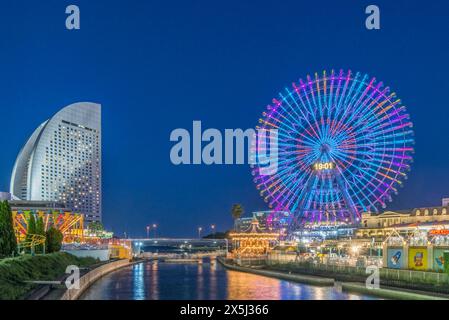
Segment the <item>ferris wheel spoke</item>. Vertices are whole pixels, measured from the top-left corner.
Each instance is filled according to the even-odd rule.
[[[370,105],[372,108],[372,112],[365,114],[352,124],[356,128],[362,125],[362,128],[368,124],[372,126],[378,123],[382,123],[402,110],[397,110],[392,113],[386,113],[389,109],[393,108],[400,103],[399,99],[395,101],[390,101],[390,99],[394,97],[394,93],[387,97],[383,96],[379,94],[376,99],[384,98],[385,100],[381,102],[376,105],[378,100],[371,101]],[[385,107],[384,109],[384,105],[388,105]]]
[[[354,190],[353,185],[347,179],[343,173],[337,168],[337,170],[339,170],[341,178],[345,181],[346,186],[350,189],[354,196],[358,201],[358,203],[363,210],[366,211],[366,202],[367,202],[372,206],[375,207],[375,205],[373,201],[366,194],[359,192],[361,190]],[[370,194],[374,195],[375,198],[378,202],[382,203],[380,199],[379,199],[375,196],[371,190]],[[358,185],[363,185],[363,184],[358,177],[352,177],[355,178],[360,184]],[[362,202],[362,198],[359,197],[359,193],[366,201],[365,203],[363,200]],[[371,182],[367,181],[365,181],[369,183]]]
[[[292,92],[291,92],[287,89],[288,94],[289,92],[289,97],[291,98],[295,105],[297,107],[301,114],[303,119],[306,121],[308,126],[313,133],[315,137],[319,137],[319,134],[312,125],[312,124],[307,116],[304,112],[302,107],[300,107],[297,101],[293,98],[294,96]],[[301,98],[301,103],[305,110],[306,109],[308,112],[308,108],[307,108]],[[295,114],[297,109],[293,108],[288,102],[289,107],[294,110]],[[299,97],[299,94],[295,88],[295,91],[296,93]]]
[[[335,98],[336,111],[333,119],[337,119],[341,116],[340,115],[344,113],[344,109],[342,105],[343,104],[343,100],[349,85],[350,79],[350,70],[346,76],[344,75],[344,71],[340,69],[339,79],[339,83],[338,92]],[[344,80],[344,86],[342,87],[341,83],[343,82]],[[340,88],[342,92],[340,93]]]
[[[401,175],[406,175],[402,172],[393,170],[391,167],[392,162],[383,161],[382,159],[373,157],[369,159],[369,163],[367,159],[359,158],[358,158],[353,155],[348,157],[346,157],[354,161],[361,162],[359,163],[364,163],[367,169],[373,172],[376,172],[381,169],[385,171],[392,172]],[[385,167],[380,164],[385,162],[390,164],[390,167]],[[358,169],[364,169],[361,167],[354,164],[351,165]],[[372,168],[375,167],[376,169]],[[342,157],[339,158],[342,159]]]
[[[364,109],[366,109],[369,102],[373,100],[372,96],[376,93],[373,90],[370,95],[369,92],[373,87],[372,87],[375,81],[375,78],[373,78],[366,88],[363,90],[367,76],[365,76],[359,84],[359,86],[357,89],[357,94],[353,98],[350,103],[351,106],[353,106],[352,111],[347,113],[349,117],[345,121],[348,125],[352,124],[356,117],[360,115]]]
[[[400,136],[406,137],[413,134],[410,128],[411,124],[410,122],[404,125],[394,127],[394,129],[388,131],[380,126],[374,127],[367,130],[361,130],[353,137],[357,140],[363,140],[361,139],[370,140],[375,138],[384,139],[390,139],[390,138],[394,139]]]
[[[303,92],[306,99],[309,114],[312,116],[313,122],[320,136],[322,133],[320,132],[320,128],[318,125],[318,121],[316,115],[314,111],[314,108],[310,102],[309,91],[307,91],[307,84],[302,81],[304,80],[300,79],[300,89],[303,89],[302,94]],[[301,94],[301,90],[297,90],[299,91],[296,91],[299,98],[303,105],[306,105],[303,100]]]
[[[351,177],[352,178],[358,180],[356,181],[360,183],[361,188],[359,192],[363,191],[363,190],[368,188],[368,184],[374,188],[378,188],[377,187],[372,181],[373,180],[377,181],[379,185],[383,185],[383,180],[378,178],[378,170],[376,170],[372,168],[368,168],[369,171],[368,171],[361,167],[353,164],[352,165],[363,174],[361,175],[357,175],[350,171],[346,171]],[[390,179],[395,182],[399,181],[398,180],[386,175],[382,175],[386,178]],[[369,193],[375,196],[374,192],[371,190],[369,190]],[[339,159],[346,163],[348,161],[344,159],[343,159]],[[380,199],[379,197],[378,200],[382,203],[383,203]]]
[[[292,212],[296,212],[299,203],[299,199],[304,199],[304,198],[307,194],[307,186],[311,183],[310,180],[314,177],[311,175],[308,175],[305,180],[304,178],[302,181],[298,180],[294,184],[289,191],[292,195],[298,195],[296,196],[291,196],[288,201],[287,204],[288,207],[291,208]],[[298,190],[301,188],[302,186],[302,190]],[[294,204],[292,203],[295,202]]]
[[[358,76],[359,78],[359,73],[356,73],[355,77],[353,79],[349,78],[349,80],[352,80],[348,91],[346,95],[342,97],[344,106],[343,111],[340,118],[341,121],[344,121],[349,114],[351,114],[352,110],[350,103],[351,100],[356,93],[357,82]]]
[[[299,79],[299,84],[293,84],[294,90],[285,89],[284,93],[279,94],[279,100],[273,99],[273,104],[264,115],[260,122],[264,128],[278,129],[278,171],[272,176],[261,176],[258,170],[253,171],[255,181],[260,193],[271,207],[284,209],[293,213],[293,222],[304,223],[304,219],[345,219],[349,216],[358,218],[362,210],[376,210],[380,206],[385,207],[385,203],[397,189],[409,170],[413,152],[413,137],[412,124],[405,108],[394,92],[372,77],[358,73],[331,70],[329,74],[325,71],[319,74],[315,73],[313,78],[307,75],[306,80]]]

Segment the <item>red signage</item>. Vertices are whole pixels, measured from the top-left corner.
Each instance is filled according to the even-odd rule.
[[[449,229],[431,229],[433,230],[429,230],[428,234],[431,235],[445,235],[443,236],[449,235]]]

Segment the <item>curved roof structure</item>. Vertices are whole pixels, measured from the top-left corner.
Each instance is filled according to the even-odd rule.
[[[73,103],[62,109],[48,120],[44,122],[35,130],[19,153],[12,172],[10,187],[11,194],[15,197],[24,200],[39,200],[63,202],[72,210],[86,214],[87,220],[101,220],[101,105],[89,102]]]

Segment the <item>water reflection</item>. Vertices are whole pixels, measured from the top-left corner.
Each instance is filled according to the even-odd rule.
[[[183,264],[156,262],[147,262],[124,268],[107,275],[99,280],[82,295],[81,299],[110,300],[122,299],[127,300],[140,300],[144,299],[151,300],[165,299],[180,300],[214,300],[218,299],[239,300],[244,299],[265,300],[323,300],[338,299],[342,300],[355,299],[373,299],[364,295],[346,293],[334,287],[317,287],[250,274],[226,270],[220,264],[207,262],[203,264]]]
[[[158,279],[159,281],[158,272],[159,262],[157,261],[153,261],[155,262],[145,264],[149,274],[148,281],[150,285],[149,291],[151,292],[152,299],[157,300],[159,299],[159,284]]]
[[[137,264],[132,267],[133,269],[133,289],[134,287],[133,294],[133,300],[144,300],[146,295],[145,293],[145,289],[144,264]]]
[[[280,283],[283,282],[273,278],[261,277],[256,275],[239,272],[230,271],[228,274],[227,299],[234,300],[254,299],[273,300],[281,300]]]
[[[196,280],[197,278],[197,284],[196,284],[198,292],[198,299],[200,300],[204,300],[204,295],[203,297],[204,289],[204,284],[203,269],[203,265],[201,264],[202,265],[198,265],[197,271],[197,275]]]

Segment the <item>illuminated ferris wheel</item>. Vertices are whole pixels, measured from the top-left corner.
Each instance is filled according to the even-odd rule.
[[[375,79],[359,73],[332,71],[301,80],[290,89],[286,88],[268,107],[259,121],[260,125],[257,129],[276,129],[278,133],[278,169],[273,175],[263,175],[260,166],[253,166],[254,181],[262,196],[272,209],[291,212],[292,218],[292,225],[296,227],[305,223],[340,222],[352,223],[359,220],[362,212],[376,212],[392,200],[391,195],[396,194],[411,166],[414,140],[411,121],[405,107],[393,92]]]

